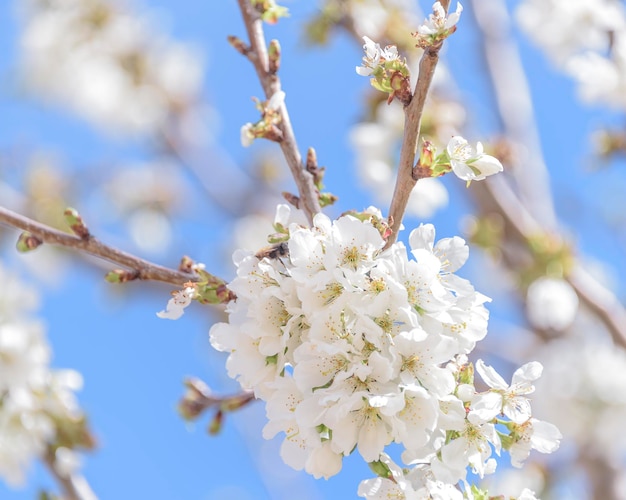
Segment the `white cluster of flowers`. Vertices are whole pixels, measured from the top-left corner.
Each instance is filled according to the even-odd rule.
[[[365,36],[363,38],[365,42],[363,46],[365,54],[362,59],[362,65],[355,68],[358,75],[364,76],[368,76],[372,74],[379,65],[383,65],[388,62],[396,61],[400,57],[396,45],[388,45],[383,48],[377,43],[372,40],[369,37]]]
[[[268,439],[281,432],[285,437],[280,451],[284,462],[297,469],[304,469],[316,477],[329,477],[341,471],[343,457],[357,450],[366,462],[381,464],[386,446],[393,442],[404,445],[403,462],[416,465],[421,482],[413,485],[415,490],[453,484],[466,479],[468,466],[481,476],[496,469],[491,451],[511,450],[514,466],[526,458],[531,448],[551,452],[558,447],[558,431],[553,426],[532,419],[526,395],[534,389],[531,383],[540,375],[541,366],[535,362],[518,369],[510,387],[490,368],[479,362],[477,369],[491,389],[477,394],[466,356],[487,333],[488,312],[484,305],[489,299],[475,290],[470,283],[454,274],[468,259],[469,249],[459,236],[436,241],[433,225],[422,225],[409,234],[411,259],[403,242],[384,249],[387,228],[376,208],[361,214],[343,216],[333,222],[324,214],[315,215],[313,228],[289,225],[288,251],[274,252],[273,258],[244,251],[234,253],[237,276],[228,286],[238,297],[228,305],[229,322],[214,324],[209,335],[214,348],[228,353],[227,373],[265,402],[268,421],[263,434]],[[381,498],[379,482],[399,483],[381,477],[361,487],[366,498]],[[277,225],[288,218],[288,208],[282,205],[277,212]],[[496,422],[504,425],[508,431],[496,431]]]
[[[26,471],[32,461],[42,456],[47,450],[47,446],[55,442],[57,422],[80,414],[73,392],[81,388],[82,379],[79,373],[71,370],[49,370],[50,352],[41,323],[30,319],[30,311],[36,303],[38,297],[30,290],[26,289],[20,281],[0,266],[0,364],[0,476],[11,485],[23,484]],[[66,455],[72,452],[63,448]]]
[[[24,8],[24,31],[21,42],[26,82],[35,90],[74,109],[77,113],[110,130],[137,133],[152,133],[162,126],[172,110],[186,108],[199,91],[202,69],[199,57],[189,47],[173,41],[156,32],[148,18],[134,15],[122,8],[122,3],[99,0],[53,0],[45,2],[28,0]]]
[[[463,8],[461,4],[457,2],[455,13],[447,13],[439,1],[437,1],[432,6],[433,12],[429,15],[428,19],[425,19],[424,23],[418,27],[417,33],[423,37],[440,35],[450,31],[456,26],[460,19]]]
[[[579,83],[579,92],[582,98],[589,102],[598,102],[626,109],[626,8],[623,3],[617,0],[524,0],[519,7],[517,13],[518,21],[530,38]]]

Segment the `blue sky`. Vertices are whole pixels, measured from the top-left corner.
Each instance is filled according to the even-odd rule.
[[[225,375],[222,356],[211,351],[207,333],[213,319],[210,311],[196,306],[178,322],[161,321],[154,315],[166,303],[170,289],[167,285],[128,284],[121,290],[102,283],[100,272],[81,265],[67,268],[62,284],[42,285],[41,315],[47,326],[56,367],[75,368],[84,375],[85,387],[79,396],[100,445],[94,454],[86,456],[84,473],[101,499],[149,498],[153,500],[190,499],[287,499],[356,498],[357,484],[371,474],[357,456],[346,459],[343,473],[328,481],[316,481],[281,464],[276,442],[265,443],[259,434],[265,419],[260,403],[228,418],[221,435],[212,438],[205,433],[206,419],[190,426],[177,416],[175,405],[183,391],[182,380],[191,374],[207,381],[216,391],[233,392],[236,386]],[[346,137],[349,126],[360,118],[360,101],[369,84],[353,72],[361,57],[361,49],[342,35],[333,40],[330,52],[306,48],[302,42],[302,23],[316,2],[288,2],[293,16],[268,30],[268,38],[279,37],[283,50],[282,80],[300,149],[315,146],[320,163],[327,166],[326,185],[341,198],[336,213],[352,208],[364,208],[372,202],[354,180],[353,157]],[[607,208],[597,200],[617,198],[624,177],[609,171],[612,188],[584,169],[589,154],[587,135],[594,126],[614,117],[599,110],[580,108],[575,100],[573,84],[550,68],[544,58],[530,45],[522,43],[523,54],[529,73],[546,159],[554,174],[554,188],[560,214],[584,251],[614,262],[624,249],[619,239],[598,231],[594,211]],[[227,34],[245,35],[234,1],[154,0],[145,3],[161,11],[171,35],[199,46],[206,56],[205,98],[219,112],[220,126],[216,142],[237,161],[244,163],[256,152],[240,148],[239,127],[256,116],[249,97],[261,94],[252,67],[225,42]],[[0,149],[33,146],[61,154],[69,165],[84,165],[110,158],[142,158],[148,156],[146,144],[104,136],[76,116],[15,93],[16,28],[11,2],[0,3]],[[465,16],[447,48],[447,55],[477,130],[487,136],[496,130],[490,92],[479,75],[480,61],[474,51],[477,42],[470,16]],[[177,248],[206,263],[217,260],[224,248],[219,238],[229,231],[218,224],[216,208],[207,203],[177,233]],[[469,207],[461,197],[461,186],[446,178],[445,183],[457,201],[435,219],[440,237],[459,234],[458,216]],[[33,468],[27,488],[12,491],[0,484],[0,498],[32,499],[37,489],[52,484],[45,470]],[[491,305],[496,320],[508,320],[511,308],[496,301]],[[0,256],[6,262],[17,262],[18,257],[9,249]],[[94,229],[100,225],[97,212],[86,214]],[[162,264],[175,266],[173,254],[159,258]],[[232,269],[211,269],[225,276],[232,276]],[[589,207],[574,214],[571,207]],[[36,254],[18,258],[37,259]]]

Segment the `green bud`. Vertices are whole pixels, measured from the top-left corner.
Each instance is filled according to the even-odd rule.
[[[393,475],[388,465],[379,460],[379,461],[370,462],[368,464],[370,468],[377,476],[388,479],[392,479]]]
[[[67,223],[74,233],[82,239],[88,239],[90,235],[89,231],[78,211],[73,208],[69,207],[64,211],[64,216]]]
[[[323,441],[327,441],[332,439],[332,429],[329,428],[323,424],[321,424],[316,427],[316,430],[319,434],[321,440]]]
[[[480,488],[476,485],[472,485],[471,490],[472,495],[474,500],[504,500],[504,496],[500,496],[494,497],[490,496],[488,491]]]
[[[459,383],[473,385],[474,383],[474,367],[472,363],[469,363],[461,368],[459,374]]]
[[[319,199],[320,205],[322,208],[333,204],[338,200],[338,197],[328,192],[324,192],[326,193],[319,193]]]
[[[268,50],[269,68],[270,74],[276,74],[280,68],[281,58],[281,48],[278,40],[274,39],[270,42]]]
[[[138,277],[138,273],[135,271],[131,271],[125,270],[118,269],[111,271],[105,275],[105,280],[110,283],[119,284],[134,280]]]
[[[43,244],[42,240],[28,232],[24,231],[26,232],[21,233],[16,244],[16,247],[18,251],[23,253],[31,251]]]

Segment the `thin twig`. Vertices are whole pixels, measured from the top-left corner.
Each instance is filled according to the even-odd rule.
[[[510,15],[504,0],[494,0],[487,2],[480,0],[471,0],[474,17],[482,35],[483,48],[490,81],[499,115],[507,139],[514,144],[515,150],[513,168],[509,171],[515,179],[521,200],[535,218],[541,218],[544,227],[556,228],[556,217],[550,190],[549,174],[543,156],[528,82],[519,52],[513,40]]]
[[[103,259],[125,267],[136,272],[134,279],[159,281],[181,286],[188,281],[197,281],[198,277],[194,274],[166,268],[117,249],[101,242],[92,236],[84,239],[74,235],[60,231],[19,214],[0,206],[0,224],[26,231],[37,237],[44,243],[71,248]]]
[[[411,193],[417,181],[413,176],[413,172],[423,111],[428,93],[439,58],[439,53],[442,43],[425,49],[419,64],[419,73],[412,100],[404,109],[405,117],[404,132],[396,181],[394,192],[389,211],[389,221],[392,232],[387,241],[385,249],[392,245],[396,240],[408,202]],[[440,2],[447,12],[450,0]]]
[[[279,144],[298,189],[300,201],[300,207],[305,213],[310,224],[314,216],[321,211],[317,190],[314,184],[312,175],[305,168],[297,144],[286,105],[282,103],[279,109],[281,120],[280,126],[283,136]],[[271,98],[275,93],[281,90],[280,80],[276,74],[272,74],[269,69],[269,61],[266,43],[261,19],[248,0],[238,0],[239,5],[250,42],[251,49],[246,55],[254,66],[267,100]]]
[[[97,500],[97,498],[91,489],[85,478],[81,475],[74,473],[65,476],[59,473],[55,466],[55,458],[53,450],[47,450],[42,459],[47,468],[58,484],[62,491],[62,496],[63,500]]]
[[[615,295],[584,270],[580,263],[575,263],[569,273],[565,278],[572,286],[578,295],[581,302],[597,315],[606,327],[616,345],[626,349],[626,311]],[[510,187],[504,178],[495,178],[485,181],[486,192],[495,204],[499,212],[503,217],[507,228],[515,233],[522,242],[527,243],[532,237],[549,232],[533,217]]]

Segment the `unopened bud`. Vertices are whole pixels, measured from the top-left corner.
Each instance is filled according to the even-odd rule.
[[[297,196],[291,193],[287,192],[282,192],[282,196],[286,199],[285,200],[296,208],[300,208],[300,198]]]
[[[73,232],[83,240],[87,239],[91,236],[87,227],[79,213],[73,208],[69,207],[64,210],[64,216],[67,223],[70,227]]]
[[[194,264],[193,260],[189,257],[187,256],[183,256],[179,264],[178,269],[182,272],[188,273],[192,273]]]
[[[125,270],[118,269],[111,271],[105,275],[105,280],[110,283],[119,284],[134,280],[138,278],[139,273],[136,271],[131,271]]]
[[[432,142],[425,140],[423,143],[420,153],[419,162],[420,166],[429,168],[432,166],[436,152],[436,148]]]
[[[333,204],[338,200],[338,197],[329,192],[325,192],[323,193],[319,193],[318,197],[320,205],[322,208]]]
[[[20,234],[20,235],[16,244],[16,247],[19,252],[28,252],[33,250],[40,246],[43,242],[41,239],[32,234],[28,232],[24,232]]]
[[[276,74],[280,68],[281,58],[281,49],[278,40],[274,39],[270,42],[268,50],[269,66],[269,74]]]
[[[409,104],[412,98],[412,93],[411,89],[410,78],[399,71],[392,72],[390,79],[390,87],[394,90],[389,97],[388,102],[389,104],[395,97],[405,106]]]
[[[230,45],[241,54],[245,56],[250,52],[250,48],[244,41],[237,37],[232,35],[228,35],[227,39]]]
[[[380,461],[375,461],[368,463],[371,470],[379,477],[390,479],[393,477],[392,473],[388,465],[383,462],[379,460]]]
[[[217,411],[214,417],[211,421],[209,425],[208,430],[209,434],[214,435],[218,434],[221,430],[223,422],[223,412],[221,411]]]

